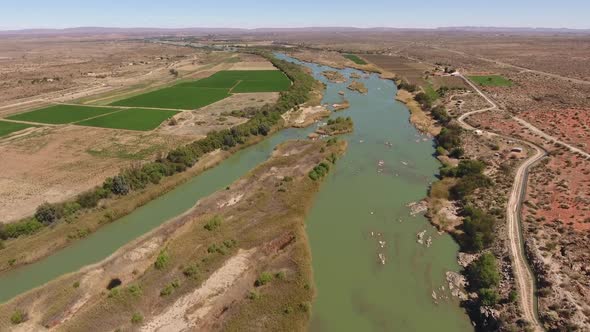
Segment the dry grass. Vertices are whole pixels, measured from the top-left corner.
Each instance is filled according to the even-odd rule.
[[[346,147],[345,141],[328,147],[323,141],[292,141],[281,145],[270,159],[230,186],[231,190],[223,190],[201,201],[191,212],[165,224],[147,236],[128,246],[104,262],[86,271],[63,277],[0,307],[0,329],[10,328],[9,317],[16,308],[25,309],[31,318],[27,325],[33,329],[62,322],[80,300],[84,302],[72,318],[57,326],[58,330],[74,331],[132,329],[131,316],[139,312],[147,323],[158,314],[178,305],[178,301],[201,289],[211,275],[240,251],[246,250],[252,253],[247,263],[247,268],[230,284],[219,292],[196,302],[202,317],[191,321],[192,327],[199,330],[218,330],[253,331],[263,329],[277,331],[304,330],[308,322],[313,291],[309,251],[304,228],[304,218],[320,185],[308,177],[308,172],[319,162],[333,153],[341,155]],[[161,240],[158,247],[139,261],[128,262],[126,254],[155,240]],[[166,251],[169,258],[163,268],[155,269],[153,262],[161,249]],[[116,292],[104,290],[109,278],[121,277],[123,284]],[[254,281],[262,271],[273,274],[272,280],[263,286],[255,287]],[[203,227],[215,215],[221,217],[221,225],[210,232]],[[207,250],[214,244],[221,248],[227,240],[234,240],[236,244],[225,247],[222,252]],[[161,290],[174,281],[176,285],[169,295],[161,296]],[[189,277],[183,271],[190,266],[196,266],[197,274]],[[140,295],[133,295],[129,286],[141,287]],[[242,197],[230,205],[219,204],[236,197]],[[86,282],[93,274],[98,276],[95,283]],[[259,295],[254,298],[247,298],[252,289]],[[82,280],[79,288],[72,287],[73,282]],[[210,306],[202,307],[205,300]],[[132,273],[121,272],[134,269]],[[287,174],[292,180],[284,179]]]

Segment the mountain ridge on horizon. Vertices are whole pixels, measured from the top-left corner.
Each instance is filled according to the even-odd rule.
[[[121,33],[138,34],[161,33],[248,33],[287,32],[394,32],[398,31],[453,32],[473,32],[506,33],[510,32],[531,33],[590,33],[590,29],[566,28],[522,27],[469,26],[455,26],[431,28],[410,28],[388,27],[370,27],[366,28],[349,26],[324,26],[269,28],[270,27],[252,28],[215,27],[159,28],[161,27],[95,27],[90,26],[86,27],[50,28],[37,28],[15,29],[0,30],[0,35],[81,35],[98,34]]]

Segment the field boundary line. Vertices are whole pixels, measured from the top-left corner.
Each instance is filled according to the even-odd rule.
[[[154,107],[128,106],[122,106],[100,105],[85,104],[63,103],[56,103],[54,105],[78,106],[85,107],[107,108],[114,109],[124,110],[125,109],[148,109],[155,110],[176,111],[193,111],[189,109],[185,109],[163,108]]]
[[[16,123],[33,125],[40,126],[47,126],[54,127],[62,125],[63,124],[51,124],[36,122],[26,121],[18,120],[14,120],[5,118],[1,118],[0,121]]]

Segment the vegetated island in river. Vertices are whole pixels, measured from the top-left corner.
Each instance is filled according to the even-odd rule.
[[[353,120],[349,117],[343,118],[345,117],[338,117],[335,119],[329,119],[326,125],[322,126],[316,130],[316,133],[323,135],[327,135],[331,136],[344,134],[349,133],[353,131]]]
[[[322,72],[322,75],[331,82],[336,83],[343,83],[347,81],[347,80],[340,72],[336,71],[326,71]]]
[[[271,331],[305,330],[309,320],[314,292],[310,255],[304,221],[322,180],[346,149],[348,143],[332,138],[326,141],[294,140],[279,145],[268,160],[228,187],[201,200],[189,211],[163,224],[149,234],[130,243],[105,260],[80,271],[65,275],[0,306],[0,330],[9,330],[17,325],[23,329],[38,330],[51,327],[66,331],[160,330],[164,331],[225,329],[234,331],[255,330],[262,326]]]
[[[364,83],[357,81],[353,81],[347,88],[352,91],[356,91],[362,94],[364,94],[368,93],[368,90],[364,84]]]

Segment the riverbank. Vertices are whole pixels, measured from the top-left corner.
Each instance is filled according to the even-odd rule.
[[[418,102],[414,99],[415,95],[408,91],[398,87],[398,91],[395,98],[396,100],[401,102],[407,106],[410,112],[410,122],[415,126],[422,132],[435,136],[439,134],[441,130],[441,126],[436,123],[435,120],[424,111]]]
[[[321,183],[310,178],[307,174],[321,162],[343,154],[346,149],[346,142],[333,142],[298,140],[279,145],[270,159],[230,186],[200,201],[194,208],[119,250],[105,261],[69,275],[64,276],[0,306],[0,328],[7,329],[11,328],[10,317],[19,310],[29,318],[22,328],[56,327],[72,331],[92,329],[106,330],[137,327],[144,329],[166,328],[187,328],[208,329],[221,325],[238,329],[263,324],[272,330],[291,329],[304,329],[307,323],[313,292],[309,250],[306,240],[303,220]],[[121,285],[110,290],[103,288],[116,278]],[[196,247],[186,243],[196,243]]]
[[[236,130],[216,133],[212,139],[206,138],[170,152],[167,157],[151,163],[157,171],[166,168],[176,170],[170,174],[166,173],[154,184],[148,181],[137,190],[128,190],[122,194],[111,195],[109,190],[96,189],[87,194],[99,197],[93,204],[97,207],[82,208],[70,215],[46,223],[48,227],[34,219],[21,221],[21,228],[31,224],[38,228],[5,242],[0,250],[0,272],[5,272],[41,260],[70,245],[89,236],[103,226],[123,217],[152,200],[161,196],[195,176],[215,166],[234,153],[259,142],[267,136],[286,127],[279,117],[293,107],[299,108],[298,102],[310,107],[318,104],[323,94],[323,85],[307,74],[300,68],[288,63],[284,63],[266,55],[274,64],[286,73],[294,83],[288,93],[283,94],[275,106],[265,108],[266,113],[261,116],[256,115],[245,124],[235,127]],[[139,172],[144,170],[145,164],[141,170],[132,169],[123,171],[118,176],[124,182],[133,183],[151,176],[135,176]],[[56,204],[49,207],[55,210],[66,210],[63,206],[80,204],[76,201]],[[110,197],[101,201],[98,193],[106,192]],[[221,151],[211,146],[224,147]],[[252,129],[256,129],[256,134],[252,134]],[[194,160],[198,160],[195,165]]]

